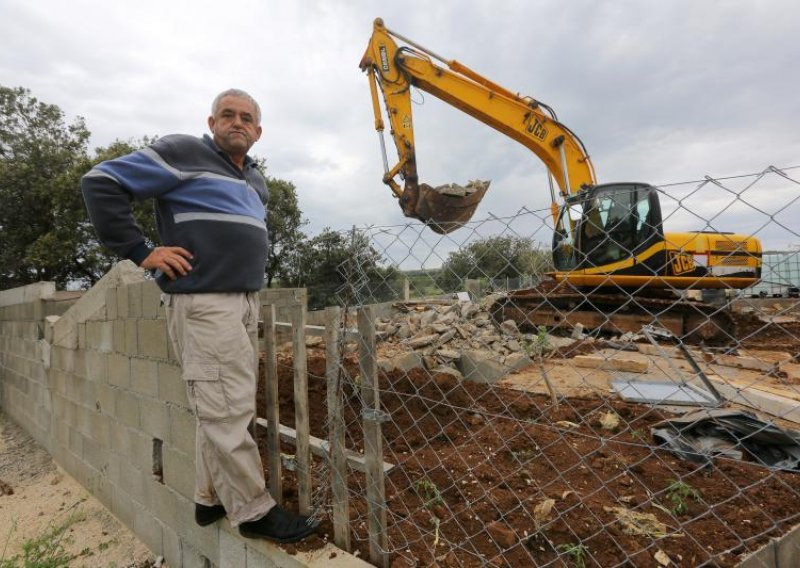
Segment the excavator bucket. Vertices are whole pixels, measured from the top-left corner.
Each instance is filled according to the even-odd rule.
[[[418,195],[412,216],[424,221],[435,233],[446,234],[459,228],[469,221],[488,189],[490,181],[470,181],[466,186],[451,184],[435,187],[423,183],[418,186]]]

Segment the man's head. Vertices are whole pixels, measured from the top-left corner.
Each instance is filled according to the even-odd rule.
[[[231,157],[233,161],[241,166],[245,155],[255,142],[260,138],[262,131],[260,124],[261,114],[259,104],[247,93],[238,89],[228,89],[217,96],[212,105],[212,113],[208,120],[208,124],[216,144]]]

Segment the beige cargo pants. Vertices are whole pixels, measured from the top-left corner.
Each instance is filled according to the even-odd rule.
[[[169,334],[185,380],[189,402],[196,416],[196,455],[195,502],[205,506],[224,505],[232,526],[262,517],[276,502],[266,490],[262,464],[257,446],[248,429],[255,412],[257,353],[255,342],[250,338],[256,336],[259,306],[257,293],[162,294],[166,311]]]

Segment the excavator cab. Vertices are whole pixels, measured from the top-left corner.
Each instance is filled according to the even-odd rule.
[[[661,213],[657,190],[650,185],[639,183],[616,183],[593,186],[569,197],[561,208],[553,238],[553,255],[556,271],[566,272],[578,269],[591,269],[628,260],[649,247],[663,237]]]

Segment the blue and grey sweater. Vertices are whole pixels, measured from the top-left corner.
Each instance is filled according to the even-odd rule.
[[[91,220],[102,242],[120,256],[139,264],[152,252],[132,215],[131,201],[155,198],[158,234],[164,246],[181,246],[193,254],[191,273],[173,280],[158,272],[156,279],[161,289],[168,293],[246,292],[259,290],[263,285],[267,255],[266,206],[268,192],[265,181],[248,156],[242,172],[207,134],[203,139],[186,135],[168,135],[146,148],[99,164],[82,178],[82,189]]]

